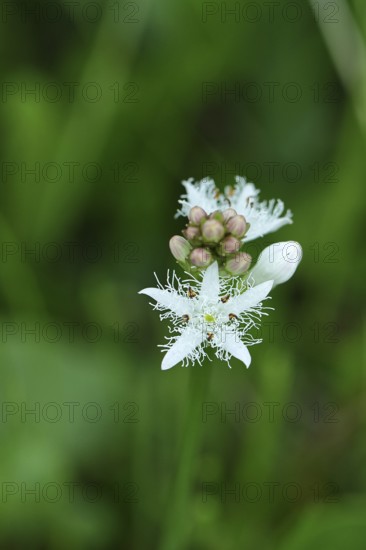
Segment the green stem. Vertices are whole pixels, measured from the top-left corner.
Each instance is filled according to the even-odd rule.
[[[190,378],[188,386],[189,395],[187,400],[188,404],[181,451],[179,459],[178,470],[175,478],[170,502],[168,504],[168,511],[165,522],[165,531],[163,540],[161,546],[161,550],[180,550],[184,548],[189,526],[189,508],[191,495],[192,483],[195,472],[195,460],[199,450],[202,425],[202,404],[207,393],[211,368],[207,367],[202,367],[190,368]]]

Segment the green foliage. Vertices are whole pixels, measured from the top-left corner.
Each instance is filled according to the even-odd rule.
[[[39,14],[26,14],[24,5],[12,2],[3,14],[1,43],[8,47],[2,70],[1,206],[0,211],[1,265],[1,481],[0,548],[94,549],[107,548],[146,549],[163,547],[208,550],[251,548],[287,550],[362,548],[365,537],[364,413],[365,382],[362,345],[364,331],[360,304],[364,291],[364,256],[361,252],[365,163],[364,97],[351,92],[336,60],[349,38],[343,2],[334,22],[321,1],[318,22],[305,2],[297,19],[282,0],[270,20],[268,8],[260,1],[257,20],[244,1],[238,18],[221,12],[228,3],[150,2],[98,4],[102,17],[78,3],[72,16],[62,1],[56,22],[41,1]],[[202,406],[189,414],[200,435],[196,453],[181,450],[187,436],[191,372],[180,367],[161,373],[158,343],[163,343],[167,329],[137,291],[154,283],[153,271],[164,281],[167,267],[178,269],[168,249],[169,238],[181,230],[181,220],[173,220],[184,178],[213,175],[219,187],[232,183],[235,173],[249,177],[262,191],[262,199],[281,197],[294,214],[294,224],[251,244],[247,251],[255,257],[266,244],[293,239],[301,243],[305,254],[295,277],[272,293],[273,311],[261,327],[262,344],[251,349],[253,360],[249,371],[233,359],[233,370],[215,361],[204,365],[211,377]],[[176,482],[181,457],[190,456],[190,484],[183,488]],[[363,33],[366,22],[360,1],[351,3],[352,16]],[[337,51],[325,37],[330,25],[340,33]],[[187,492],[187,505],[173,492],[176,486]],[[356,73],[364,70],[354,59]],[[173,517],[184,508],[183,518]]]

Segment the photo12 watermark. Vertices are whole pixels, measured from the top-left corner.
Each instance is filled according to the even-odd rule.
[[[45,482],[15,481],[7,480],[0,483],[1,501],[4,504],[14,504],[18,503],[27,504],[42,504],[40,503],[53,504],[59,503],[68,504],[94,504],[102,502],[107,502],[129,504],[137,504],[140,500],[140,485],[134,481],[125,482],[125,483],[114,482],[107,484],[92,482],[85,483],[74,481],[49,481]]]
[[[208,177],[214,178],[219,184],[224,184],[237,175],[244,177],[249,181],[254,181],[258,183],[263,183],[274,184],[280,181],[292,184],[299,182],[303,182],[319,184],[327,184],[338,183],[340,180],[340,167],[338,163],[331,161],[317,161],[308,165],[295,161],[282,162],[267,160],[269,161],[256,162],[252,161],[248,162],[236,161],[230,163],[224,162],[220,163],[215,161],[206,161],[201,164],[201,179]]]
[[[43,23],[52,24],[61,23],[71,23],[75,24],[79,22],[85,23],[89,25],[99,23],[103,18],[111,20],[114,24],[135,25],[141,21],[141,11],[140,4],[134,1],[114,1],[102,2],[88,1],[84,2],[67,0],[62,2],[48,1],[43,2],[37,1],[30,2],[20,1],[6,1],[1,4],[1,24],[22,23],[22,24]]]
[[[332,1],[325,2],[313,1],[309,6],[305,3],[298,1],[288,1],[284,3],[277,0],[273,1],[257,1],[244,2],[234,1],[206,1],[201,3],[201,19],[202,23],[209,24],[219,23],[224,24],[247,24],[268,23],[273,24],[282,22],[291,24],[301,22],[306,16],[308,20],[311,16],[316,22],[326,24],[335,24],[340,22],[341,18],[341,10],[338,2]]]
[[[61,241],[63,242],[53,241],[48,242],[32,241],[3,241],[0,246],[0,263],[5,264],[9,263],[30,264],[67,264],[71,265],[78,264],[95,264],[101,261],[106,261],[117,264],[130,263],[140,263],[140,245],[136,242],[132,241],[128,242],[120,242],[116,241],[107,243],[95,242]]]
[[[201,484],[201,503],[208,503],[214,501],[224,504],[232,503],[236,504],[245,503],[265,503],[277,505],[281,503],[293,503],[311,501],[315,503],[325,503],[334,504],[340,502],[340,488],[337,482],[332,481],[324,482],[316,481],[311,484],[306,484],[295,481],[266,481],[262,482],[250,481],[241,482],[237,481],[229,482],[203,481]]]
[[[92,401],[88,402],[70,401],[61,402],[55,401],[44,402],[36,401],[32,402],[20,401],[4,401],[0,403],[1,409],[1,413],[0,424],[12,423],[29,424],[38,424],[42,423],[53,424],[64,423],[71,424],[80,423],[95,424],[104,421],[111,422],[115,424],[135,424],[140,422],[140,408],[138,403],[134,401],[116,402],[109,404]]]
[[[54,321],[48,321],[44,322],[36,321],[4,321],[0,322],[0,339],[2,344],[12,343],[25,344],[55,344],[61,342],[67,344],[95,344],[101,342],[106,342],[118,344],[138,344],[140,341],[140,325],[134,321],[130,321],[123,323],[116,321],[108,325],[104,325],[96,321],[82,322],[65,320],[60,322]]]
[[[31,162],[23,160],[14,161],[0,161],[1,179],[2,185],[13,185],[17,183],[26,184],[36,184],[41,183],[54,184],[60,182],[70,184],[90,183],[93,184],[107,179],[109,183],[126,185],[131,184],[137,184],[140,177],[140,164],[134,161],[116,162],[110,165],[104,165],[99,162],[91,161],[82,163],[75,160],[66,160],[61,163],[53,160],[46,162],[37,161]]]
[[[60,82],[54,81],[48,82],[32,81],[17,81],[9,80],[3,81],[0,85],[0,101],[3,103],[16,100],[22,103],[51,103],[49,104],[61,103],[70,104],[75,103],[98,104],[104,100],[111,101],[116,104],[122,103],[127,104],[135,104],[141,101],[139,84],[133,81],[125,82],[114,81],[109,83],[94,81],[85,82],[73,81],[68,81]]]
[[[280,102],[284,103],[295,104],[301,102],[306,102],[330,104],[338,103],[342,101],[342,91],[338,82],[314,82],[304,85],[304,83],[293,81],[279,82],[281,81],[267,81],[263,82],[251,81],[236,81],[232,82],[224,81],[204,81],[201,85],[201,100],[203,104],[235,104],[246,103],[250,104],[261,103],[272,104]]]
[[[206,424],[225,424],[229,423],[238,424],[245,423],[254,424],[262,422],[271,424],[275,423],[306,424],[312,423],[317,424],[336,424],[340,423],[340,406],[334,402],[328,402],[322,403],[318,402],[306,403],[306,404],[295,401],[281,403],[277,401],[257,402],[259,401],[238,401],[232,402],[222,401],[218,402],[212,401],[202,402],[201,413],[201,421]]]

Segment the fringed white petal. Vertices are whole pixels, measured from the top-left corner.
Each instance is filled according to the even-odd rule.
[[[176,340],[170,348],[165,355],[161,365],[162,370],[167,370],[173,367],[178,363],[182,361],[194,351],[202,342],[204,338],[203,332],[198,330],[192,330],[188,327]]]
[[[232,207],[238,212],[255,198],[255,201],[260,192],[253,183],[247,182],[246,183],[246,179],[240,176],[235,176],[236,184],[232,197],[231,202]],[[229,193],[229,188],[227,188],[227,193]]]
[[[243,209],[237,208],[238,213],[242,214],[250,225],[249,229],[244,238],[244,242],[248,242],[255,239],[277,230],[283,226],[288,224],[292,224],[292,214],[290,210],[287,210],[286,214],[282,217],[281,216],[284,211],[284,203],[280,200],[271,199],[270,201],[248,203]]]
[[[159,289],[157,288],[145,288],[138,293],[140,294],[144,294],[155,300],[158,304],[164,308],[168,309],[173,312],[180,316],[187,314],[189,314],[191,307],[191,303],[190,299],[182,296],[177,292]]]
[[[186,190],[186,194],[183,194],[179,202],[181,206],[180,210],[177,212],[175,217],[183,216],[187,217],[191,208],[195,206],[199,206],[205,210],[208,214],[217,209],[217,203],[215,197],[215,185],[214,180],[206,178],[195,184],[193,178],[191,178],[182,182],[182,183]]]
[[[227,333],[221,344],[222,348],[230,354],[238,359],[244,363],[247,368],[250,366],[251,360],[251,356],[249,352],[247,347],[238,339],[234,333]]]
[[[200,296],[205,298],[205,299],[214,301],[218,299],[220,287],[219,286],[219,274],[218,265],[216,261],[205,270],[201,286]]]
[[[226,310],[228,314],[231,313],[238,315],[256,306],[263,300],[267,297],[273,285],[273,280],[268,280],[262,283],[247,290],[243,293],[230,300],[221,307]]]

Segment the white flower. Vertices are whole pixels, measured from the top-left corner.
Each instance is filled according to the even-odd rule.
[[[188,279],[181,281],[174,272],[171,279],[165,289],[158,281],[159,288],[146,288],[139,293],[147,295],[156,301],[155,309],[164,312],[160,315],[160,319],[169,319],[173,325],[169,329],[173,336],[167,338],[168,344],[162,346],[166,352],[161,366],[163,370],[169,369],[181,361],[186,365],[197,362],[200,364],[207,355],[206,351],[209,347],[214,348],[217,357],[228,362],[233,355],[249,367],[251,359],[247,346],[262,342],[253,338],[248,332],[252,327],[256,327],[262,315],[266,315],[262,303],[272,288],[273,280],[268,280],[252,287],[250,276],[245,282],[242,278],[219,278],[218,264],[215,262],[205,271],[202,280],[188,274]]]
[[[236,184],[234,188],[226,186],[224,194],[218,194],[214,181],[207,178],[195,184],[192,178],[183,182],[186,192],[179,201],[181,207],[176,216],[187,216],[191,208],[198,205],[208,213],[218,210],[223,210],[230,207],[236,210],[239,215],[243,215],[250,226],[248,231],[243,240],[247,242],[275,231],[285,225],[292,223],[292,214],[289,209],[282,218],[281,216],[285,209],[282,201],[278,199],[273,199],[260,202],[258,196],[260,192],[252,183],[247,183],[245,178],[236,175]]]

